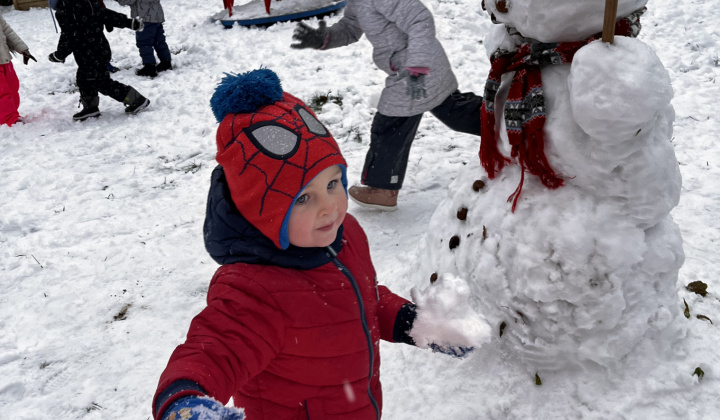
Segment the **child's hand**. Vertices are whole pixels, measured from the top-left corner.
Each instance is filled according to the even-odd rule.
[[[48,56],[49,60],[50,61],[56,63],[63,63],[66,61],[63,59],[58,58],[56,54],[58,52],[53,52]]]
[[[37,61],[34,56],[31,55],[28,48],[28,50],[22,51],[21,53],[23,56],[23,61],[24,65],[27,65],[28,64],[30,59],[31,59],[36,62],[38,62]]]
[[[307,48],[320,49],[325,43],[328,35],[325,21],[320,20],[318,29],[313,28],[303,22],[299,23],[294,31],[292,39],[299,42],[289,45],[294,49],[303,49]]]
[[[428,68],[424,67],[415,67],[411,68],[406,68],[397,75],[402,79],[405,79],[406,83],[406,93],[410,98],[412,100],[419,100],[427,97],[424,80],[424,78],[428,72]]]
[[[172,404],[164,413],[161,420],[244,420],[244,412],[235,408],[230,408],[226,407],[219,402],[209,397],[198,397],[192,396],[179,399]]]
[[[441,346],[434,343],[429,343],[428,346],[433,352],[437,352],[448,355],[458,358],[464,358],[470,353],[474,351],[474,347],[454,346]]]
[[[135,17],[131,19],[130,29],[137,32],[142,32],[144,28],[144,23],[141,17]]]

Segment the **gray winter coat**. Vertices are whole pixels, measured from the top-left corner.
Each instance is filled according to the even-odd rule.
[[[349,0],[344,12],[344,17],[337,23],[329,28],[329,36],[327,44],[324,49],[346,46],[359,40],[364,32],[373,47],[373,59],[376,65],[388,75],[378,106],[378,112],[388,116],[410,116],[420,114],[437,106],[456,90],[458,85],[445,52],[435,35],[435,29],[432,13],[418,0]],[[425,78],[427,98],[412,101],[406,94],[405,80],[397,76],[406,67],[429,67],[429,73]]]
[[[159,0],[115,0],[121,5],[131,7],[131,17],[140,17],[144,22],[151,23],[163,23],[165,19],[163,10]]]
[[[9,63],[12,57],[10,51],[22,52],[28,50],[27,45],[22,40],[12,29],[6,22],[2,16],[0,16],[0,64],[5,64]]]

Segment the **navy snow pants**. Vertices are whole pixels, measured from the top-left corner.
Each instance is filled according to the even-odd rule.
[[[160,61],[167,62],[171,62],[171,55],[167,44],[162,23],[155,23],[149,22],[144,24],[144,30],[136,33],[136,42],[143,64],[156,64],[155,53],[156,51]]]
[[[402,188],[411,147],[423,114],[419,114],[407,117],[394,117],[376,113],[371,126],[371,134],[370,147],[366,156],[361,179],[362,184],[377,188],[392,190],[398,190]],[[483,98],[471,92],[463,93],[455,91],[443,103],[429,111],[437,118],[452,130],[480,136],[481,130],[480,110]]]

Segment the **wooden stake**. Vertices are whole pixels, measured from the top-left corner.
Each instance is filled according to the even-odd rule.
[[[616,21],[617,12],[618,0],[606,0],[604,20],[603,30],[602,35],[602,41],[612,44],[614,43],[614,37]]]

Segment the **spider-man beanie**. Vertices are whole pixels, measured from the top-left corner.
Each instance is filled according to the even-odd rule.
[[[318,174],[332,165],[340,165],[343,171],[342,178],[343,185],[347,190],[346,164],[338,146],[330,133],[302,101],[283,91],[278,77],[272,70],[262,68],[238,75],[226,74],[212,96],[210,103],[213,113],[220,124],[217,131],[217,161],[223,168],[234,204],[243,216],[281,249],[286,249],[289,245],[287,226],[292,207],[304,187]]]

